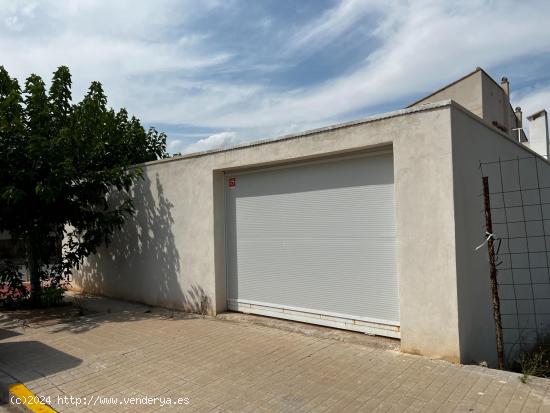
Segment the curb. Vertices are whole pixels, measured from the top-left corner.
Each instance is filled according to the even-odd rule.
[[[9,386],[9,405],[18,408],[22,411],[37,413],[56,413],[56,411],[48,405],[41,401],[40,397],[31,392],[23,383],[16,383]]]

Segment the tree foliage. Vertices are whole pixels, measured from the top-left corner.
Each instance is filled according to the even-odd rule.
[[[49,91],[40,77],[34,74],[28,77],[22,91],[17,80],[10,77],[6,70],[0,66],[0,201],[0,231],[7,231],[13,239],[24,245],[27,266],[31,277],[31,296],[38,296],[42,285],[59,286],[67,280],[73,268],[81,263],[83,258],[95,252],[102,243],[108,243],[114,233],[122,227],[124,219],[135,212],[129,190],[141,175],[141,169],[132,165],[166,157],[166,136],[152,128],[146,132],[137,118],[129,116],[125,108],[116,112],[107,106],[107,98],[100,83],[93,81],[81,103],[72,104],[71,77],[68,67],[61,66],[54,73]],[[17,290],[17,281],[22,274],[6,261],[0,273],[0,283]]]

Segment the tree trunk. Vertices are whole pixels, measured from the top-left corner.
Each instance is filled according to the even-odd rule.
[[[38,250],[36,244],[36,240],[31,235],[27,243],[27,262],[30,280],[31,288],[31,300],[34,304],[38,304],[40,300],[41,286],[41,282],[40,278]]]

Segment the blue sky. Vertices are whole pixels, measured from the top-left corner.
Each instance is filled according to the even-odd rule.
[[[243,0],[143,1],[55,0],[33,1],[0,0],[0,62],[13,76],[23,79],[34,72],[48,79],[58,65],[68,65],[73,75],[75,99],[80,99],[92,80],[102,81],[112,107],[125,107],[146,125],[153,125],[167,133],[170,152],[191,152],[282,135],[401,108],[480,65],[498,81],[504,75],[510,79],[513,105],[522,107],[527,115],[544,107],[550,110],[550,1],[465,0],[460,2],[433,0]]]

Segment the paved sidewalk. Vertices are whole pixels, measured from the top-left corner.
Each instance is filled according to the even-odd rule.
[[[39,322],[20,322],[7,313],[0,314],[0,372],[23,382],[38,395],[50,398],[52,407],[60,411],[94,411],[271,412],[436,412],[550,412],[550,380],[535,379],[523,385],[517,375],[474,366],[462,366],[399,353],[382,340],[379,345],[371,345],[372,339],[349,332],[349,339],[314,333],[309,334],[248,322],[185,315],[136,305],[129,306],[110,300],[96,300],[97,314],[41,327]],[[61,403],[63,396],[79,397],[81,405],[67,403]],[[180,405],[160,406],[169,398]],[[149,405],[144,397],[160,398]]]

